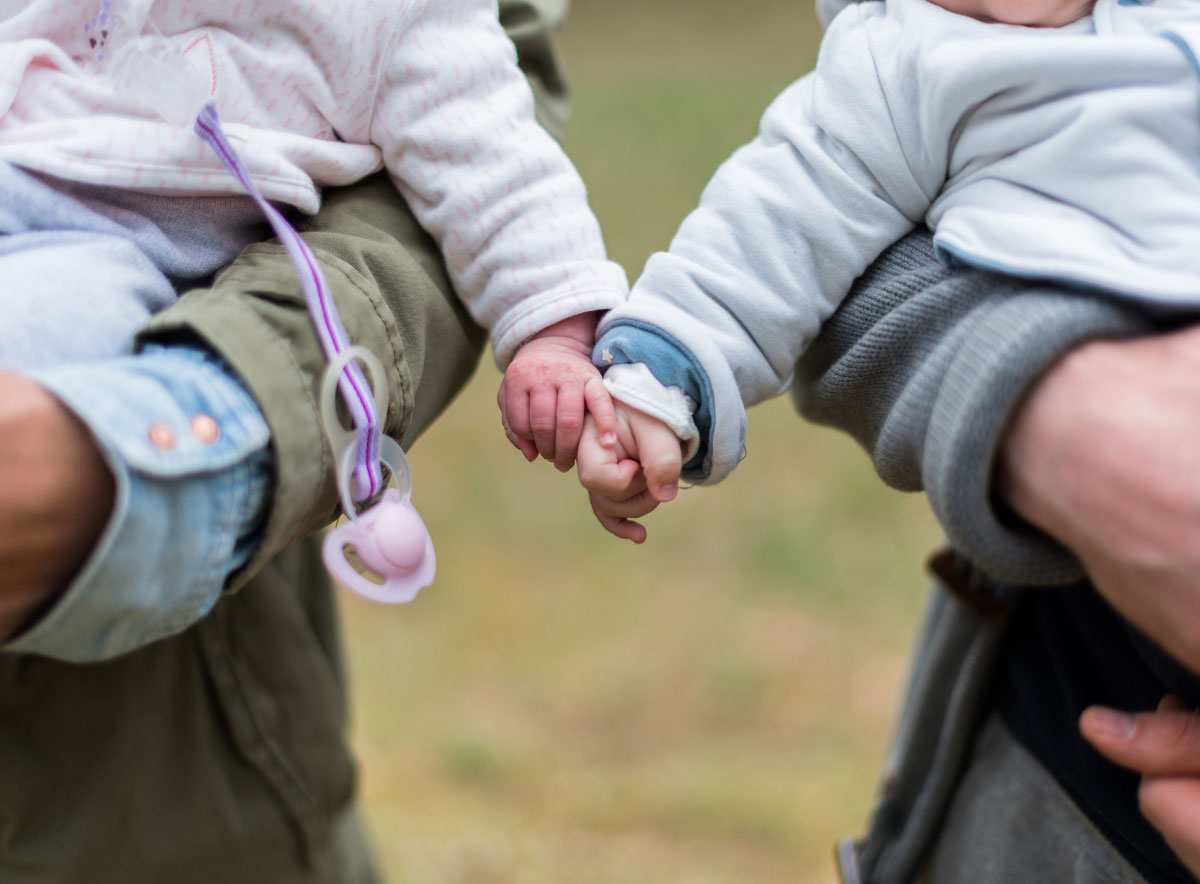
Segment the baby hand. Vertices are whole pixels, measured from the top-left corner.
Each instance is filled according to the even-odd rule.
[[[618,401],[615,405],[617,442],[612,446],[601,445],[597,423],[588,415],[579,447],[578,474],[581,484],[587,489],[594,514],[603,527],[616,536],[641,544],[646,538],[646,529],[632,519],[648,514],[660,504],[676,497],[682,465],[682,448],[680,440],[667,424]]]
[[[590,413],[596,421],[600,442],[609,446],[616,440],[616,419],[612,401],[591,358],[597,314],[589,313],[573,317],[546,328],[521,347],[506,370],[497,395],[503,425],[508,439],[530,462],[539,455],[553,462],[560,471],[568,471],[575,461],[586,413]]]

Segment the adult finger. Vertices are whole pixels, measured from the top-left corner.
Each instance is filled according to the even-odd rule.
[[[1190,776],[1180,777],[1144,777],[1140,785],[1138,795],[1139,807],[1144,816],[1157,828],[1172,849],[1193,874],[1200,875],[1200,780]]]
[[[584,394],[587,410],[595,420],[600,444],[607,448],[612,447],[617,442],[617,417],[612,398],[600,377],[595,377],[587,381],[584,386]]]
[[[1134,714],[1097,706],[1085,710],[1080,719],[1079,727],[1082,734],[1101,754],[1116,763],[1147,775],[1171,776],[1200,775],[1200,714],[1181,705],[1177,698],[1165,700],[1154,713]]]

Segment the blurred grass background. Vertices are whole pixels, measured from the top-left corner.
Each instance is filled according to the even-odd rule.
[[[610,538],[594,522],[578,483],[542,462],[527,464],[503,439],[493,398],[499,377],[487,356],[470,388],[413,451],[414,496],[438,544],[438,582],[405,609],[380,608],[344,597],[354,687],[355,733],[372,831],[391,880],[416,884],[601,884],[833,882],[832,846],[837,836],[862,831],[893,715],[924,583],[920,563],[939,535],[923,498],[885,490],[862,451],[837,433],[801,424],[785,397],[752,410],[747,458],[727,483],[688,491],[646,521],[651,537],[642,548]],[[782,87],[812,66],[820,33],[809,0],[576,0],[560,41],[576,96],[567,147],[585,179],[613,256],[634,279],[650,252],[662,249],[720,161],[754,133],[760,112]]]

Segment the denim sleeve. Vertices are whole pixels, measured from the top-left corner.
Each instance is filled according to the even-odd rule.
[[[71,408],[92,432],[116,480],[114,512],[88,562],[49,612],[2,649],[80,662],[111,658],[187,628],[215,604],[227,577],[249,558],[255,548],[270,496],[274,473],[268,427],[254,400],[221,361],[201,348],[150,346],[138,355],[106,362],[57,367],[30,374]]]
[[[706,375],[693,354],[680,342],[660,328],[635,320],[617,320],[604,328],[594,348],[593,361],[602,372],[615,364],[644,363],[663,386],[678,386],[698,405],[692,417],[699,433],[699,447],[696,453],[683,467],[682,476],[687,479],[698,480],[707,477],[711,471],[713,392]]]

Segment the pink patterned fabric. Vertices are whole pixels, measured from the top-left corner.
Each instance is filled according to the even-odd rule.
[[[314,212],[322,186],[351,183],[385,165],[420,221],[440,243],[456,289],[477,320],[491,330],[497,361],[503,367],[521,342],[539,329],[579,312],[609,309],[625,299],[626,284],[622,269],[606,260],[598,226],[586,202],[583,184],[561,149],[534,121],[531,94],[515,62],[515,51],[498,23],[494,0],[217,0],[0,0],[0,160],[66,179],[153,192],[191,194],[241,192],[240,186],[193,131],[169,124],[98,75],[111,35],[109,15],[133,15],[147,33],[160,33],[211,85],[210,97],[231,140],[266,199]]]

